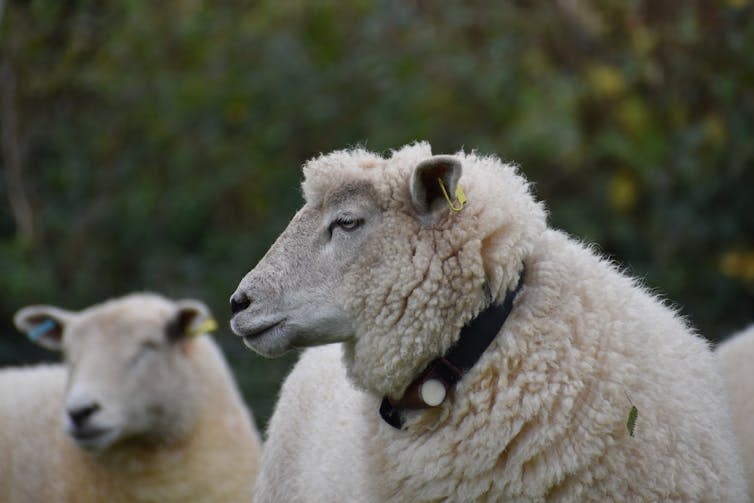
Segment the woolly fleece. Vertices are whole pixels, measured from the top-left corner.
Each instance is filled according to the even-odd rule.
[[[307,350],[286,381],[269,426],[255,501],[637,501],[748,501],[720,376],[710,349],[673,310],[590,248],[558,231],[546,229],[544,206],[534,201],[527,183],[514,167],[474,153],[457,153],[464,169],[460,182],[470,201],[460,213],[449,213],[431,226],[417,218],[408,187],[413,167],[432,155],[428,143],[416,143],[394,152],[387,160],[361,149],[334,152],[304,165],[306,208],[317,208],[326,214],[328,204],[353,192],[376,201],[381,213],[379,224],[327,296],[334,297],[350,317],[355,334],[337,345]],[[471,371],[460,381],[452,397],[438,408],[405,413],[406,426],[401,432],[387,425],[377,413],[382,395],[399,396],[428,362],[444,353],[457,338],[461,327],[488,303],[488,290],[498,303],[517,282],[525,265],[525,284],[503,329]],[[286,232],[239,287],[273,285],[279,290],[307,274],[307,263],[285,256],[308,243],[297,242],[297,232]],[[639,411],[633,438],[625,426],[633,403]]]
[[[190,382],[175,385],[189,386],[199,405],[189,433],[165,442],[139,442],[126,440],[98,453],[87,452],[77,446],[65,432],[63,426],[63,405],[68,369],[62,365],[45,365],[5,369],[0,372],[0,466],[0,499],[6,503],[51,502],[73,503],[102,502],[249,502],[257,471],[260,446],[259,436],[220,351],[209,335],[200,335],[191,338],[181,352],[189,360],[192,369]],[[136,311],[142,314],[164,310],[171,302],[159,296],[139,294],[101,304],[112,311],[110,322],[117,324],[120,318]],[[92,312],[103,314],[96,306]],[[111,336],[125,336],[114,331]],[[163,373],[162,378],[172,378]]]
[[[733,411],[734,426],[744,464],[744,468],[749,487],[749,494],[754,494],[754,328],[753,324],[729,338],[719,345],[716,351],[719,366],[725,382]]]

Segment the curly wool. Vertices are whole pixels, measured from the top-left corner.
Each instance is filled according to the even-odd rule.
[[[744,464],[744,468],[749,487],[750,494],[754,494],[754,420],[754,375],[752,371],[754,363],[754,323],[729,338],[719,345],[716,352],[719,367],[723,376],[733,410],[734,426]]]
[[[0,370],[0,453],[0,500],[10,503],[23,503],[40,501],[68,503],[108,502],[113,503],[157,502],[236,502],[250,499],[257,472],[260,442],[253,420],[244,404],[220,350],[209,335],[200,335],[192,339],[186,353],[191,362],[193,372],[189,386],[198,404],[195,420],[187,433],[181,432],[167,442],[124,442],[99,453],[85,452],[65,433],[62,416],[68,369],[63,365],[42,365]],[[132,310],[142,296],[131,296],[127,307]]]
[[[371,239],[345,278],[339,294],[356,319],[356,338],[341,345],[307,350],[287,380],[269,427],[256,494],[257,501],[350,501],[356,494],[361,501],[748,501],[721,379],[708,346],[673,310],[588,247],[555,230],[546,230],[544,208],[532,198],[526,180],[495,158],[458,153],[464,172],[459,182],[469,198],[468,206],[427,227],[414,217],[407,183],[414,165],[431,155],[429,144],[421,143],[402,148],[386,160],[362,150],[335,152],[307,163],[303,189],[308,203],[325,200],[328,193],[350,183],[370,184],[382,208],[382,239]],[[406,428],[399,432],[383,422],[377,412],[383,394],[399,396],[420,370],[454,343],[463,324],[477,314],[487,301],[484,284],[498,302],[516,282],[525,266],[525,284],[503,329],[471,371],[460,381],[452,397],[438,408],[405,413]],[[625,426],[633,403],[639,411],[633,437]]]
[[[335,152],[311,161],[304,166],[304,195],[311,204],[326,200],[328,193],[350,184],[369,183],[383,208],[382,239],[371,241],[341,285],[344,302],[357,317],[357,340],[346,347],[349,375],[358,386],[375,393],[399,396],[417,373],[431,360],[451,347],[463,325],[480,311],[489,300],[484,287],[497,299],[504,297],[507,290],[515,287],[523,259],[530,252],[533,240],[545,230],[545,208],[531,198],[528,185],[512,166],[502,165],[496,158],[459,153],[465,168],[460,183],[471,197],[464,210],[431,227],[425,226],[415,218],[407,183],[414,165],[431,156],[431,147],[425,143],[418,143],[396,151],[391,159],[385,160],[363,150]]]

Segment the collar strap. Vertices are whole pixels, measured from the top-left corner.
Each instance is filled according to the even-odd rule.
[[[460,380],[475,364],[497,335],[512,310],[514,299],[522,288],[525,272],[521,271],[516,289],[508,292],[502,304],[492,304],[463,327],[458,340],[445,355],[432,361],[426,368],[408,387],[400,399],[394,400],[386,396],[382,401],[379,411],[382,419],[395,428],[401,429],[403,425],[401,409],[421,409],[439,406]]]

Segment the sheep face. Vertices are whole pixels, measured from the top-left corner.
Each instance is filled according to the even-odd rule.
[[[379,231],[381,212],[371,187],[363,182],[345,186],[329,195],[322,205],[307,204],[299,211],[256,269],[244,279],[236,296],[251,300],[250,305],[231,319],[231,326],[236,333],[243,336],[246,345],[265,356],[276,357],[292,348],[346,340],[354,334],[353,322],[345,308],[340,289],[344,277],[357,259],[370,237]]]
[[[248,346],[266,357],[275,357],[292,348],[344,341],[346,367],[355,385],[379,394],[398,395],[429,361],[445,352],[457,337],[461,327],[493,297],[497,297],[516,284],[522,260],[530,246],[532,236],[544,230],[544,211],[529,194],[526,181],[495,159],[466,155],[433,157],[428,145],[420,143],[397,150],[389,160],[362,150],[337,152],[309,162],[304,168],[304,191],[306,202],[262,260],[243,279],[231,298],[232,328]],[[455,193],[459,183],[467,193],[470,202],[459,211],[460,204]],[[522,214],[527,220],[515,221]]]
[[[207,308],[197,301],[171,302],[158,296],[134,295],[102,304],[77,313],[46,306],[29,306],[19,311],[15,318],[16,326],[46,348],[63,350],[68,371],[63,410],[65,429],[76,443],[87,450],[102,451],[122,441],[153,442],[168,441],[186,433],[193,425],[197,400],[191,390],[192,366],[190,355],[193,341],[190,336],[193,325],[210,315]]]

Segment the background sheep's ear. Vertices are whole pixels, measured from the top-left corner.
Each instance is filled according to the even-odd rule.
[[[181,300],[176,302],[176,311],[167,323],[166,332],[167,336],[170,341],[181,341],[196,335],[200,335],[212,331],[217,327],[209,309],[203,302],[196,300]]]
[[[438,155],[421,162],[414,169],[410,183],[410,191],[413,204],[421,217],[428,217],[432,220],[436,219],[443,212],[449,209],[448,204],[438,181],[441,180],[449,197],[453,199],[462,171],[461,161],[455,156]]]
[[[60,351],[62,347],[63,335],[67,324],[74,315],[74,313],[52,306],[43,306],[35,305],[23,308],[16,313],[14,317],[14,324],[19,331],[25,333],[30,340],[36,344],[51,350]]]

